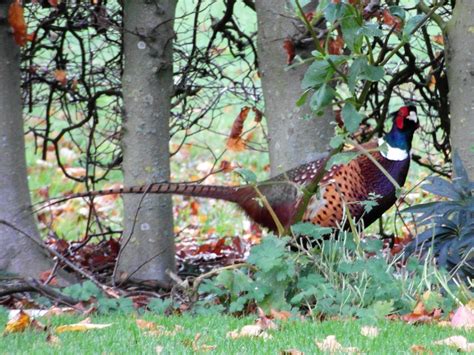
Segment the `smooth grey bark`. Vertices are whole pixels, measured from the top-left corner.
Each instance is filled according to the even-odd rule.
[[[39,234],[30,208],[31,204],[28,186],[26,165],[20,82],[20,52],[18,46],[14,41],[8,22],[6,18],[11,1],[0,1],[0,141],[0,219],[5,220],[39,241]],[[52,264],[44,252],[35,242],[14,230],[4,225],[0,225],[0,271],[37,278],[41,272],[52,269]]]
[[[314,159],[322,152],[327,151],[329,141],[334,133],[334,126],[330,124],[334,117],[332,109],[327,109],[322,117],[313,117],[310,121],[302,118],[312,114],[308,104],[301,107],[296,107],[296,102],[302,93],[301,82],[308,65],[304,65],[288,70],[286,62],[287,58],[283,45],[285,39],[294,35],[296,31],[294,20],[295,14],[290,11],[289,1],[285,0],[255,0],[258,23],[258,49],[259,63],[265,103],[265,115],[268,125],[269,147],[271,170],[272,176],[301,164]]]
[[[129,0],[124,2],[124,49],[125,61],[123,79],[123,85],[125,112],[123,143],[123,169],[125,186],[142,185],[153,182],[168,181],[170,176],[169,157],[169,124],[173,83],[172,45],[174,37],[173,27],[176,3],[174,0],[160,1]],[[132,196],[127,194],[124,198],[124,241],[117,269],[117,279],[138,282],[148,281],[161,286],[168,284],[169,280],[166,270],[175,271],[175,253],[171,196],[165,195]]]
[[[447,39],[446,43],[447,55],[447,69],[450,92],[449,92],[451,120],[451,140],[452,148],[458,152],[469,174],[471,179],[474,179],[474,1],[470,0],[457,0],[452,17],[447,27]]]

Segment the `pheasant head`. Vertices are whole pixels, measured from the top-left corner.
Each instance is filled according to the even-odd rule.
[[[390,160],[404,160],[408,157],[410,152],[414,133],[419,126],[416,108],[415,106],[402,106],[394,115],[394,122],[391,131],[378,143],[386,143],[387,147],[387,150],[381,153],[384,157]]]

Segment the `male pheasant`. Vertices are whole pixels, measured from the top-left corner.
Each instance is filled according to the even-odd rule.
[[[56,203],[73,198],[128,193],[139,194],[158,193],[175,194],[206,198],[220,199],[236,203],[257,223],[273,231],[277,230],[276,223],[269,210],[262,202],[257,191],[265,197],[283,227],[288,228],[294,221],[297,207],[302,195],[301,189],[311,183],[315,176],[327,160],[321,159],[304,164],[266,181],[251,185],[243,185],[234,187],[177,183],[155,183],[144,186],[94,191],[70,195],[52,203]],[[370,225],[396,202],[396,188],[383,172],[365,155],[360,155],[347,164],[333,166],[319,183],[319,192],[312,196],[303,217],[303,221],[307,221],[325,227],[341,227],[346,207],[349,211],[351,216],[357,220],[362,220],[365,226]],[[393,178],[401,187],[405,182],[410,162],[410,152],[413,135],[419,125],[415,106],[403,106],[396,113],[391,131],[377,142],[370,142],[362,145],[372,156]],[[376,206],[367,213],[362,203],[371,196],[375,196]],[[377,149],[385,142],[386,148]]]

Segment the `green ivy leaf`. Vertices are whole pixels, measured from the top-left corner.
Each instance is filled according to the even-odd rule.
[[[366,36],[370,38],[377,37],[382,37],[384,32],[380,29],[378,24],[368,23],[367,23],[358,29],[358,34],[361,35]]]
[[[329,3],[324,9],[324,15],[327,21],[333,23],[339,19],[344,15],[345,11],[345,4],[341,3]]]
[[[388,7],[391,14],[398,17],[404,21],[405,21],[406,15],[406,11],[401,7],[396,5]]]
[[[344,123],[345,126],[348,131],[348,132],[353,133],[358,129],[360,124],[362,120],[362,116],[351,103],[346,103],[343,109],[342,110],[342,116]]]
[[[333,166],[339,165],[343,165],[348,163],[355,158],[361,153],[358,152],[344,152],[336,154],[335,155],[331,157],[327,164],[327,168],[329,169]]]
[[[335,90],[332,87],[325,83],[315,92],[311,98],[310,102],[310,106],[312,110],[317,112],[318,111],[324,108],[332,103],[332,101],[336,94]]]
[[[330,143],[329,143],[331,148],[335,149],[342,145],[345,141],[345,137],[340,135],[336,135],[331,138]]]
[[[412,31],[417,27],[419,23],[425,19],[425,15],[415,15],[409,19],[404,27],[402,36],[403,40],[407,42],[413,37],[412,35]]]
[[[315,60],[308,68],[303,78],[301,85],[303,90],[310,88],[316,88],[325,83],[328,76],[332,76],[334,73],[334,71],[327,61],[323,60]]]
[[[367,65],[364,70],[362,77],[364,79],[374,82],[381,80],[384,76],[385,72],[384,73],[384,68],[380,66]]]
[[[256,183],[257,181],[257,176],[251,171],[247,169],[243,168],[237,168],[239,169],[235,169],[234,172],[240,175],[247,183],[252,184]]]
[[[363,24],[363,22],[359,12],[352,6],[346,4],[345,9],[344,17],[340,21],[344,40],[349,49],[350,49],[355,53],[360,53],[362,47],[363,41],[363,36],[359,31]]]
[[[306,102],[308,95],[309,97],[310,90],[306,90],[298,99],[296,102],[296,106],[299,107],[303,106]]]
[[[359,75],[364,71],[366,66],[368,65],[367,62],[367,57],[365,56],[359,56],[354,60],[349,69],[348,76],[348,84],[349,90],[353,93],[355,92],[355,88],[357,84]]]

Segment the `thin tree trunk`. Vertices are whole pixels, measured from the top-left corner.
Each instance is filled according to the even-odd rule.
[[[13,38],[7,19],[8,8],[11,2],[0,0],[0,7],[0,145],[0,219],[7,221],[34,238],[40,239],[30,207],[31,203],[28,189],[24,139],[20,81],[20,51]],[[41,272],[46,271],[52,268],[52,264],[41,248],[31,240],[18,232],[4,225],[0,225],[0,271],[5,271],[23,276],[38,277]]]
[[[139,185],[161,181],[168,181],[170,176],[169,159],[169,134],[170,102],[173,89],[172,45],[174,37],[173,28],[176,0],[159,1],[129,0],[124,2],[124,44],[125,66],[123,78],[123,86],[125,109],[125,117],[123,143],[124,158],[123,163],[124,180],[125,186]],[[165,270],[175,271],[175,253],[171,198],[165,195],[133,196],[124,196],[124,233],[122,251],[119,260],[117,278],[119,282],[125,279],[132,281],[149,281],[160,286],[166,285],[170,280]]]
[[[474,1],[470,0],[457,0],[452,17],[447,28],[447,60],[448,78],[450,90],[449,94],[451,117],[451,142],[452,146],[459,154],[469,174],[471,179],[474,179]]]
[[[335,131],[330,123],[333,118],[332,110],[328,109],[322,117],[315,117],[307,104],[302,107],[297,107],[296,102],[302,93],[301,82],[308,65],[304,65],[288,70],[286,53],[283,47],[284,40],[293,36],[296,31],[294,18],[296,14],[290,11],[289,1],[285,0],[268,1],[264,0],[256,0],[256,6],[258,22],[258,48],[259,62],[265,102],[265,116],[268,123],[269,147],[272,176],[285,171],[300,164],[314,159],[322,152],[327,150],[329,141]],[[310,120],[302,119],[307,116],[312,116]],[[314,10],[315,0],[311,5]]]

